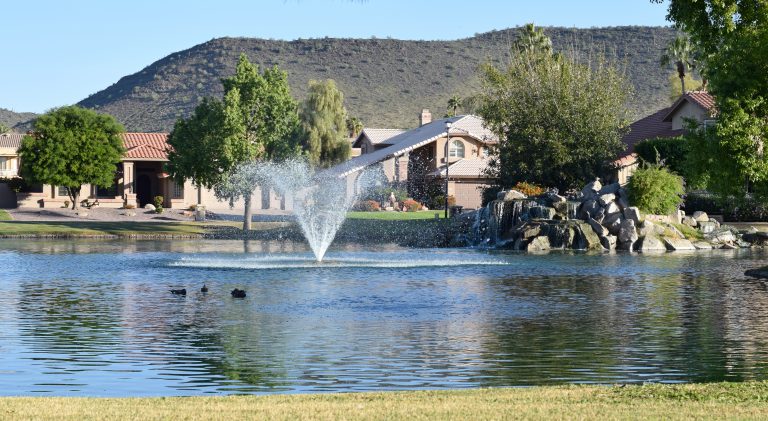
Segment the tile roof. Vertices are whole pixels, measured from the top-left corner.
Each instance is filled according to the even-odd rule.
[[[672,137],[682,135],[685,130],[672,130],[672,121],[665,121],[664,117],[668,114],[671,107],[656,111],[658,112],[636,121],[630,125],[630,131],[622,138],[622,142],[626,145],[626,149],[617,157],[620,159],[626,158],[634,153],[634,146],[639,142],[646,139],[658,137]]]
[[[484,172],[488,165],[488,159],[484,158],[474,158],[470,159],[462,159],[450,164],[448,171],[449,177],[484,177]],[[445,177],[445,166],[441,166],[438,170],[434,171],[432,175],[440,177]]]
[[[0,135],[0,148],[5,148],[17,150],[20,147],[22,138],[26,135],[25,134],[15,133],[4,133]]]
[[[152,160],[167,161],[169,146],[167,142],[168,133],[123,133],[121,136],[123,140],[123,144],[126,150],[123,160]]]
[[[483,120],[478,116],[466,115],[435,120],[422,126],[404,132],[391,138],[387,142],[393,145],[351,159],[327,170],[331,174],[342,177],[360,170],[366,167],[393,157],[399,156],[425,145],[435,141],[440,138],[446,136],[446,123],[451,122],[450,134],[464,134],[475,138],[486,143],[494,143],[498,138],[482,126]]]
[[[404,130],[399,129],[395,129],[365,128],[358,137],[359,140],[363,136],[367,137],[373,145],[382,144],[391,144],[388,140],[404,132]]]
[[[665,122],[667,120],[671,121],[673,116],[685,102],[690,102],[700,107],[711,114],[714,114],[715,108],[715,98],[705,91],[690,91],[685,94],[680,96],[674,103],[672,106],[667,109],[667,113],[664,117]]]

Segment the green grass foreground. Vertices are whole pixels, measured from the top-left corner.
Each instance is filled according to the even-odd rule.
[[[12,219],[9,213],[5,210],[0,209],[0,221],[8,221],[12,220]]]
[[[500,389],[479,389],[471,390],[330,394],[162,398],[0,398],[0,419],[71,420],[201,420],[224,419],[315,420],[361,419],[366,420],[449,420],[520,419],[765,419],[768,415],[768,383],[763,382],[674,385],[653,385],[618,387],[606,386],[564,386]]]
[[[198,224],[183,222],[142,222],[132,221],[110,222],[89,222],[79,221],[51,222],[9,221],[0,223],[0,236],[61,237],[116,236],[120,237],[153,236],[163,236],[194,237],[204,233],[204,227]]]
[[[435,214],[438,214],[439,218],[444,218],[444,211],[440,210],[433,210],[431,211],[405,212],[383,211],[367,212],[357,211],[347,212],[347,218],[352,219],[389,220],[412,220],[435,219]]]

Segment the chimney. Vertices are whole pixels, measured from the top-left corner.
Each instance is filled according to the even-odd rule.
[[[427,124],[432,122],[432,116],[429,110],[427,109],[423,109],[420,116],[420,126]]]

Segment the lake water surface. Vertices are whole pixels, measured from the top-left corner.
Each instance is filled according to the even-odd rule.
[[[332,247],[323,264],[315,264],[303,245],[284,242],[190,241],[78,241],[0,240],[0,395],[154,396],[235,393],[298,393],[432,389],[584,383],[739,381],[768,378],[768,284],[742,276],[745,269],[765,264],[766,252],[758,250],[669,253],[655,255],[554,253],[539,255],[494,253],[467,249],[424,249]],[[229,293],[235,287],[248,290],[246,299],[233,299]],[[170,294],[170,288],[188,288],[187,297]],[[198,291],[204,282],[211,290],[205,295]]]

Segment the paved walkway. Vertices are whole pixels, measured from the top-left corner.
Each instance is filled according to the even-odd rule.
[[[57,222],[66,221],[102,221],[106,222],[125,221],[154,222],[189,221],[193,221],[195,217],[181,209],[166,209],[160,214],[142,209],[135,209],[131,210],[95,207],[91,209],[80,209],[88,215],[83,216],[77,215],[74,210],[62,208],[24,208],[6,209],[13,219],[17,221]],[[292,220],[290,212],[278,210],[256,210],[252,219],[256,222],[274,222]],[[237,210],[218,210],[208,212],[209,219],[217,220],[243,221],[242,213]],[[126,215],[132,212],[136,215]]]

